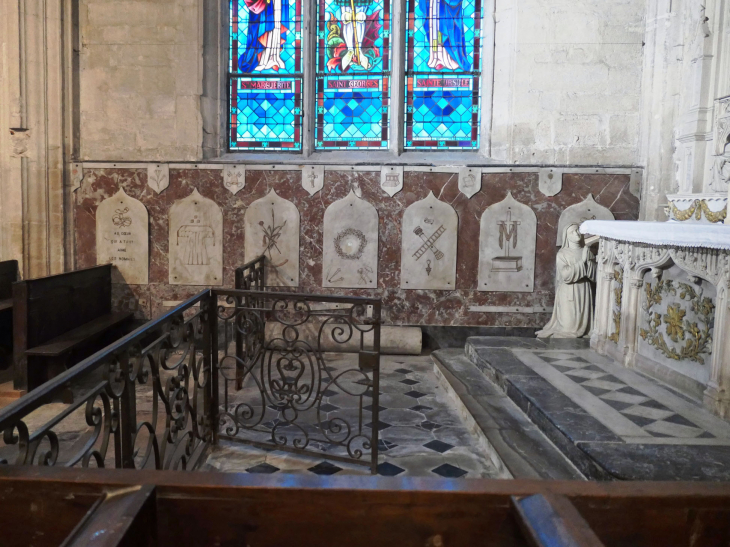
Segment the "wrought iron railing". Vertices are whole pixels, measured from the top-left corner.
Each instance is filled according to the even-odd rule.
[[[0,453],[4,464],[88,466],[92,463],[98,467],[174,469],[194,468],[212,440],[210,323],[208,311],[212,302],[210,291],[204,291],[78,364],[5,408],[0,415],[0,427],[5,445]],[[43,423],[34,423],[53,413],[47,406],[69,387],[74,391],[74,402]]]
[[[380,301],[372,299],[217,289],[204,291],[80,363],[0,411],[0,463],[26,465],[172,469],[196,469],[203,461],[208,447],[222,437],[283,450],[317,452],[326,458],[369,465],[374,473],[378,456]],[[263,264],[258,262],[241,277],[254,285],[263,279]],[[340,350],[353,351],[348,358],[328,361],[325,352]],[[51,406],[71,387],[74,404]]]
[[[265,255],[262,255],[257,258],[236,269],[235,274],[235,289],[240,290],[248,290],[261,291],[265,289]]]

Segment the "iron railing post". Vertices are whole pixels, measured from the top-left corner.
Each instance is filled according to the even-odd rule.
[[[124,386],[120,400],[120,417],[119,424],[121,440],[121,468],[135,469],[134,454],[134,447],[137,427],[136,420],[136,402],[135,379],[130,377],[132,365],[131,365],[128,351],[126,351],[119,356],[119,365],[121,369],[122,379]]]
[[[372,390],[373,390],[372,421],[373,426],[371,432],[372,437],[371,444],[371,474],[377,474],[379,448],[378,444],[379,428],[379,392],[380,354],[381,304],[379,301],[373,304],[372,318],[373,330],[373,352],[377,353],[377,361],[376,365],[373,369]]]
[[[207,333],[205,337],[207,347],[206,352],[209,363],[211,378],[210,398],[208,410],[209,414],[212,432],[212,441],[214,445],[218,443],[219,388],[218,367],[218,332],[217,309],[217,294],[215,290],[211,290],[208,302]]]

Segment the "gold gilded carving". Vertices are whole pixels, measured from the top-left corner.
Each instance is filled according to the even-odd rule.
[[[617,344],[619,341],[621,322],[621,311],[623,287],[623,271],[620,269],[614,269],[612,278],[615,283],[613,291],[614,297],[613,322],[614,332],[607,338]]]
[[[668,358],[676,361],[689,360],[705,365],[704,355],[710,355],[712,344],[711,327],[713,322],[715,306],[711,298],[704,296],[689,284],[679,282],[675,288],[673,280],[661,280],[654,285],[646,284],[646,296],[647,328],[640,329],[640,337]],[[651,311],[653,307],[662,303],[663,296],[676,296],[678,291],[681,302],[668,305],[666,315]],[[686,302],[698,321],[694,322],[687,319],[687,309],[682,307],[682,302]],[[665,333],[673,344],[680,344],[679,348],[666,342]],[[663,321],[666,333],[659,332]]]
[[[670,207],[672,214],[676,220],[681,221],[690,220],[694,214],[696,220],[701,220],[703,214],[708,221],[715,223],[721,222],[725,220],[727,216],[727,208],[717,212],[711,211],[706,201],[696,199],[689,208],[682,210],[678,209],[674,203],[670,203]]]

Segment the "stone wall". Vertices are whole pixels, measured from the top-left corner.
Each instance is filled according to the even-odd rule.
[[[301,212],[300,291],[322,294],[343,294],[381,297],[384,301],[384,320],[388,324],[517,326],[538,327],[548,322],[549,314],[469,312],[471,306],[550,307],[553,303],[557,225],[561,212],[568,206],[583,201],[590,192],[620,220],[637,219],[639,200],[629,191],[629,175],[609,175],[565,174],[562,192],[548,199],[538,190],[538,173],[483,174],[482,190],[469,200],[458,191],[456,175],[445,173],[406,172],[404,190],[390,198],[379,188],[380,172],[326,171],[324,190],[311,197],[302,187],[300,171],[247,171],[245,188],[234,196],[223,186],[222,171],[209,169],[170,169],[170,187],[158,195],[148,186],[146,169],[88,169],[77,193],[74,206],[77,267],[87,267],[96,264],[95,213],[99,203],[123,187],[127,194],[142,201],[148,209],[150,218],[150,281],[148,285],[115,287],[116,307],[134,310],[140,318],[157,316],[169,303],[183,300],[203,288],[168,284],[168,211],[174,202],[188,196],[196,188],[202,195],[215,201],[223,211],[223,250],[224,286],[233,287],[235,268],[244,263],[244,217],[247,206],[274,188],[279,195],[293,202]],[[482,214],[487,207],[502,200],[510,190],[517,201],[530,205],[537,215],[538,231],[534,293],[494,293],[477,291],[479,223]],[[354,184],[360,187],[363,198],[378,208],[380,261],[377,290],[322,289],[322,224],[325,209],[334,201],[345,197]],[[425,197],[430,191],[455,208],[460,220],[456,291],[407,291],[400,289],[401,222],[405,207]]]

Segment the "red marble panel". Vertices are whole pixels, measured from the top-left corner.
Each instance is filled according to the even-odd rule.
[[[222,170],[170,170],[170,187],[158,195],[146,185],[146,170],[138,169],[88,169],[76,196],[76,265],[80,268],[96,264],[95,213],[99,203],[123,187],[127,193],[143,202],[148,209],[150,218],[150,282],[149,286],[115,287],[115,301],[119,307],[134,310],[139,317],[153,317],[164,311],[163,303],[182,300],[199,292],[204,287],[168,286],[168,211],[174,202],[189,195],[194,188],[220,205],[224,216],[223,254],[225,287],[233,287],[234,269],[244,263],[244,217],[247,206],[274,188],[279,195],[295,203],[301,214],[300,255],[300,292],[370,296],[383,298],[385,323],[392,324],[468,325],[539,327],[548,321],[548,314],[490,313],[469,312],[469,307],[475,305],[528,307],[552,305],[553,295],[556,230],[560,214],[566,207],[584,200],[591,192],[598,203],[610,208],[618,220],[637,219],[640,201],[629,193],[629,175],[565,174],[562,192],[548,199],[538,190],[538,173],[484,174],[480,193],[469,199],[459,192],[457,174],[406,172],[403,191],[391,198],[379,188],[379,172],[326,171],[324,190],[311,197],[301,186],[301,174],[296,171],[247,171],[245,188],[234,196],[222,185]],[[509,190],[518,201],[533,207],[538,219],[538,232],[535,289],[533,293],[486,293],[477,291],[479,222],[482,213],[489,206],[502,200]],[[380,216],[380,252],[378,289],[350,290],[322,289],[322,226],[324,211],[332,202],[344,197],[352,187],[359,187],[363,197],[377,208]],[[453,206],[459,215],[460,221],[457,267],[457,289],[453,291],[400,290],[401,218],[406,207],[427,195],[429,191]]]

